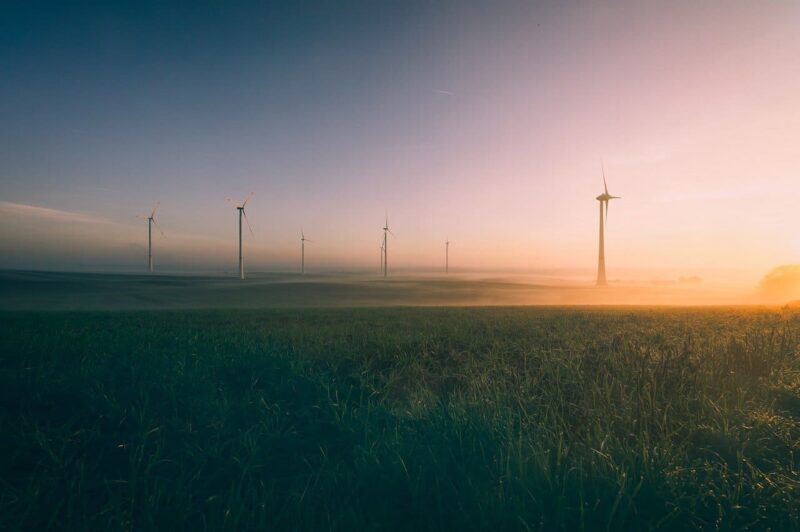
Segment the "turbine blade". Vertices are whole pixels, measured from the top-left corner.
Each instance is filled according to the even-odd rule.
[[[244,208],[250,199],[254,196],[254,192],[251,192],[246,198],[242,204],[243,209]]]
[[[154,207],[151,213],[150,217],[153,217],[155,214],[160,205],[160,202],[157,202]]]
[[[136,215],[137,220],[138,219],[142,219],[146,220],[150,218],[145,214],[138,214],[140,215]]]
[[[251,226],[248,219],[245,211],[243,207],[242,209],[242,213],[243,215],[249,230],[251,234],[251,236],[254,236],[254,234]]]
[[[604,171],[604,164],[602,160],[601,161],[601,169],[603,178],[604,186],[604,190],[606,195],[608,195],[608,193],[606,179]]]
[[[608,212],[609,202],[608,200],[607,200],[603,203],[605,203],[605,221],[607,225]]]
[[[238,204],[233,201],[229,196],[226,200],[229,204],[235,208],[238,208],[239,206]]]
[[[162,236],[166,238],[166,236],[161,228],[156,222],[154,218],[152,220],[153,225],[157,228],[162,235]]]

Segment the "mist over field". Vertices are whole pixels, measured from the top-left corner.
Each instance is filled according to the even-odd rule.
[[[800,284],[790,274],[771,273],[761,285],[747,289],[730,283],[708,281],[694,277],[643,281],[611,281],[607,287],[597,287],[590,281],[542,275],[500,274],[397,274],[388,279],[365,273],[331,273],[321,274],[253,273],[243,282],[228,275],[113,274],[17,271],[1,271],[0,276],[0,309],[11,310],[152,309],[318,307],[405,306],[611,305],[669,305],[673,306],[778,304],[790,302]]]

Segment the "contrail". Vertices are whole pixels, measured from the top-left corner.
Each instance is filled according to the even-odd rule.
[[[456,94],[455,93],[450,91],[437,89],[434,89],[433,92],[434,92],[441,95],[449,96],[453,96]]]

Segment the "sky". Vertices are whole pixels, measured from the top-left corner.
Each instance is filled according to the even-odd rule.
[[[598,194],[602,193],[601,160],[613,199],[608,212],[606,260],[610,280],[634,269],[666,275],[729,269],[760,277],[776,265],[800,263],[800,3],[727,1],[498,2],[52,2],[5,0],[0,29],[0,268],[136,270],[146,266],[147,223],[135,217],[161,202],[156,218],[165,235],[154,234],[155,267],[173,271],[236,270],[237,212],[224,200],[254,194],[247,211],[254,235],[245,235],[245,261],[250,269],[283,271],[298,268],[301,229],[314,241],[305,248],[308,269],[377,269],[385,214],[395,235],[389,242],[390,264],[399,268],[442,268],[446,238],[453,269],[576,270],[591,277],[597,262]]]

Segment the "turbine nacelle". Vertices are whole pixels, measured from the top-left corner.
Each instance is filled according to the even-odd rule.
[[[251,192],[245,199],[241,204],[238,204],[230,198],[226,198],[226,201],[239,211],[241,216],[243,216],[245,221],[252,236],[254,236],[253,231],[246,214],[245,208],[250,199],[254,196],[254,192]]]
[[[164,232],[157,223],[155,219],[155,214],[158,209],[160,205],[160,202],[157,202],[149,215],[145,214],[137,215],[136,218],[146,220],[154,225],[163,236],[165,236]]]
[[[385,219],[385,224],[383,228],[381,229],[385,232],[387,232],[393,236],[395,236],[394,234],[389,227],[388,222],[388,214]]]
[[[612,199],[621,199],[621,197],[615,196],[613,196],[607,193],[605,193],[596,197],[596,200],[601,201],[608,201]]]
[[[241,204],[234,202],[230,197],[226,198],[226,201],[234,207],[240,210],[243,210],[246,206],[250,199],[254,196],[254,192],[251,192],[245,199]]]

